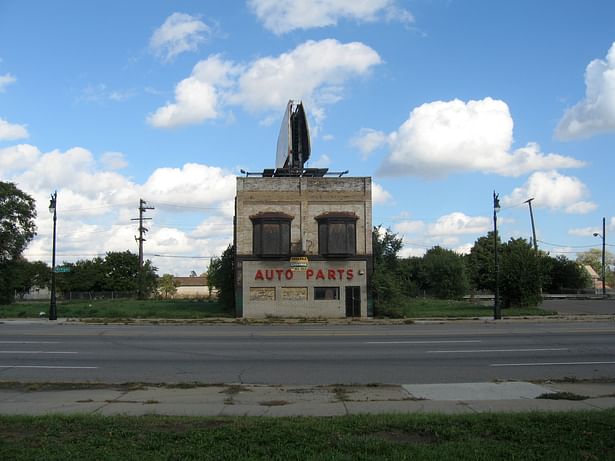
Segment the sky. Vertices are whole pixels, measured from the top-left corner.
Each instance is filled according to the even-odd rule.
[[[52,217],[48,210],[50,194],[57,190],[57,264],[105,255],[109,251],[138,251],[136,240],[139,199],[147,201],[145,255],[159,271],[180,276],[205,271],[211,257],[220,255],[231,241],[235,180],[241,169],[255,173],[274,166],[279,127],[288,101],[302,100],[308,114],[312,144],[310,165],[373,179],[373,222],[403,237],[402,256],[419,256],[436,244],[466,254],[477,239],[493,229],[493,192],[499,194],[498,230],[503,240],[532,237],[528,201],[531,197],[539,249],[575,259],[576,253],[601,246],[602,218],[606,218],[606,248],[615,247],[615,203],[612,186],[615,169],[615,2],[603,0],[316,0],[142,1],[0,0],[0,181],[10,181],[36,199],[38,233],[25,252],[26,258],[51,263]]]

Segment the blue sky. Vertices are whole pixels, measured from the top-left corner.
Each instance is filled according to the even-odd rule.
[[[0,180],[14,182],[38,200],[38,235],[25,253],[30,259],[51,260],[51,222],[47,207],[50,192],[58,191],[58,260],[71,261],[128,249],[134,252],[139,197],[151,204],[145,253],[160,270],[178,275],[204,271],[210,255],[219,255],[231,240],[234,186],[239,170],[257,171],[274,166],[276,140],[287,100],[302,100],[309,114],[313,148],[310,165],[350,171],[352,175],[374,177],[374,224],[388,227],[404,238],[403,255],[419,255],[436,244],[462,252],[492,228],[492,192],[498,191],[503,207],[498,218],[503,239],[532,236],[526,199],[532,197],[540,249],[574,258],[576,252],[599,246],[602,216],[607,220],[607,244],[615,227],[615,209],[612,188],[615,154],[615,3],[606,1],[537,1],[336,0],[160,1],[106,2],[0,0]]]

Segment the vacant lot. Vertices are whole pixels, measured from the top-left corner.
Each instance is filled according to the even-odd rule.
[[[216,302],[185,300],[95,300],[85,301],[57,302],[57,316],[63,318],[84,318],[125,319],[131,318],[140,319],[147,318],[158,319],[169,319],[173,318],[186,319],[201,319],[215,317],[233,317]],[[39,317],[42,312],[46,318],[49,308],[49,303],[35,302],[37,303],[20,303],[0,306],[0,318],[32,318]]]

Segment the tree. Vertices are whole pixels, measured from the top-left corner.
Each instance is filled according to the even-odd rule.
[[[123,252],[108,252],[105,257],[103,265],[105,274],[104,289],[111,291],[137,292],[139,287],[139,260],[137,255],[127,250]],[[143,266],[143,294],[146,295],[153,293],[156,287],[156,269],[148,259]]]
[[[220,257],[212,257],[207,273],[209,288],[216,287],[218,291],[218,298],[219,302],[224,308],[230,312],[234,312],[235,306],[234,261],[234,245],[231,244],[225,249]]]
[[[172,274],[163,274],[158,280],[158,288],[161,293],[164,294],[164,297],[167,298],[171,295],[176,294],[179,283]]]
[[[378,316],[385,316],[396,317],[401,316],[401,311],[400,307],[402,294],[402,287],[401,266],[398,258],[398,254],[402,247],[403,243],[399,237],[389,229],[383,230],[381,226],[373,228],[372,237],[373,261],[373,271],[370,287],[374,302],[374,313]]]
[[[14,302],[13,278],[11,272],[15,261],[19,259],[23,251],[36,234],[36,227],[34,221],[36,215],[34,198],[17,188],[14,183],[0,181],[0,304]]]
[[[34,288],[39,288],[48,287],[50,283],[51,269],[46,263],[39,261],[31,262],[21,258],[12,262],[11,273],[11,288],[17,296],[21,299]]]
[[[530,243],[524,239],[517,239],[511,238],[506,244],[502,245],[502,256],[500,264],[500,292],[502,300],[502,306],[506,308],[511,307],[520,307],[535,306],[541,304],[541,291],[539,257]]]
[[[432,296],[443,299],[457,299],[462,297],[467,293],[469,286],[464,258],[453,251],[436,246],[427,251],[423,258],[422,267],[422,284],[426,291]]]
[[[489,232],[487,236],[483,236],[476,240],[467,258],[469,281],[472,288],[479,291],[484,290],[495,292],[495,262],[494,239],[494,232]],[[502,246],[498,234],[497,241],[497,246],[500,253]]]
[[[587,271],[578,263],[569,259],[562,255],[557,256],[554,258],[546,255],[541,258],[542,286],[544,291],[548,293],[564,293],[575,292],[584,288],[591,286],[591,279]]]

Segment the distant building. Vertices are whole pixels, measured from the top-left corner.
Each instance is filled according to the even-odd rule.
[[[372,268],[372,214],[371,177],[341,177],[347,172],[331,173],[326,169],[307,168],[303,166],[310,153],[307,125],[302,105],[290,102],[285,116],[279,140],[276,168],[265,170],[261,173],[245,173],[245,177],[237,178],[234,229],[235,257],[235,294],[237,315],[246,318],[282,317],[317,318],[365,317],[372,314],[368,289]]]
[[[208,284],[208,280],[206,276],[198,276],[196,277],[174,277],[174,279],[178,284],[177,291],[173,296],[174,299],[188,299],[192,298],[197,299],[209,298],[210,294]]]

